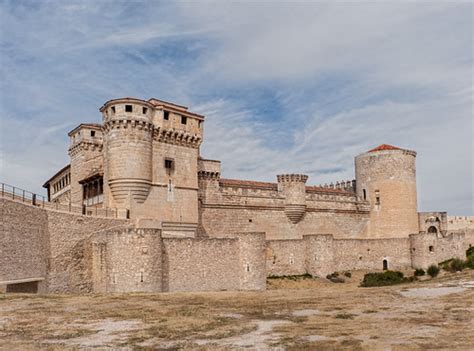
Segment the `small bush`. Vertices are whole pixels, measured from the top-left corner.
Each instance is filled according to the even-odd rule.
[[[421,276],[425,275],[425,271],[423,269],[419,268],[415,270],[414,275],[415,276]]]
[[[271,275],[266,278],[268,279],[285,279],[295,281],[300,280],[311,279],[314,277],[310,274],[306,273],[305,274],[299,275],[281,275],[283,276]]]
[[[440,270],[438,266],[436,265],[432,265],[428,267],[427,272],[431,277],[436,277],[439,273]]]
[[[439,263],[438,266],[442,268],[444,270],[449,271],[450,269],[450,265],[453,259],[451,259],[453,258],[446,260]]]
[[[468,256],[466,261],[465,262],[465,267],[472,269],[474,269],[474,254],[472,254]]]
[[[469,258],[470,256],[474,257],[474,246],[470,247],[466,250],[466,257]]]
[[[365,275],[361,284],[362,287],[367,287],[384,286],[398,284],[402,283],[407,281],[402,272],[396,271],[389,271],[389,270],[382,273],[369,273]]]
[[[465,263],[463,260],[456,258],[452,260],[449,267],[451,272],[455,272],[462,271],[465,267]]]
[[[344,275],[345,276],[349,278],[353,277],[352,276],[351,272],[345,272]]]

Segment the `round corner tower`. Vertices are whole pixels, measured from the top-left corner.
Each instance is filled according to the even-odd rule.
[[[111,195],[106,197],[107,206],[130,209],[134,203],[143,203],[148,196],[152,182],[152,144],[153,126],[152,122],[154,110],[153,105],[146,101],[132,98],[123,98],[107,101],[100,110],[102,112],[104,129],[104,178],[108,182],[104,185]]]
[[[414,234],[419,232],[417,205],[416,172],[416,152],[384,144],[365,153],[359,155],[355,158],[356,190],[359,199],[370,202],[370,219],[367,236],[373,238],[408,237],[409,234]]]

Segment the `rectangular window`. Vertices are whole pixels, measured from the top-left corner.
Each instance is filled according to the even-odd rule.
[[[142,113],[145,114],[146,114],[148,109],[145,107],[142,108]]]
[[[202,126],[202,121],[199,121],[198,124],[198,128],[201,128]]]
[[[133,112],[133,106],[131,105],[125,105],[125,112]]]
[[[116,111],[115,106],[112,106],[111,109],[111,110],[114,115]]]
[[[187,117],[183,116],[181,116],[181,124],[182,124],[186,125],[187,123]]]
[[[376,190],[375,193],[375,203],[376,205],[380,205],[380,194],[379,190]]]
[[[164,111],[164,120],[169,120],[169,111]]]
[[[165,168],[168,169],[172,169],[173,167],[173,161],[169,159],[165,159]]]
[[[95,137],[95,131],[90,131],[90,133],[91,137]]]

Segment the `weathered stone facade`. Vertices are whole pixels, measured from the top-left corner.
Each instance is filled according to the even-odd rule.
[[[108,101],[101,109],[103,124],[82,124],[70,132],[70,163],[45,183],[50,201],[39,208],[2,198],[2,268],[0,282],[15,290],[19,285],[39,281],[38,290],[52,293],[224,290],[264,290],[266,276],[306,274],[324,276],[335,271],[359,269],[397,269],[426,266],[452,257],[461,257],[469,245],[473,245],[474,232],[468,227],[451,234],[450,226],[460,226],[458,219],[449,221],[446,212],[417,212],[415,152],[384,144],[354,158],[356,179],[323,186],[308,185],[308,176],[301,174],[276,175],[276,182],[256,182],[221,178],[221,162],[201,158],[199,150],[203,137],[204,117],[189,111],[186,107],[155,99],[122,98]]]

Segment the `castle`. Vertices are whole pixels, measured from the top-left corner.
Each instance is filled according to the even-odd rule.
[[[463,257],[465,250],[474,243],[473,222],[450,231],[447,212],[417,212],[416,169],[416,152],[384,144],[355,157],[355,180],[338,182],[322,186],[307,185],[308,176],[303,174],[279,174],[275,183],[221,178],[221,162],[200,157],[200,146],[203,140],[204,116],[189,111],[187,107],[155,99],[120,98],[108,101],[101,108],[102,124],[81,124],[70,132],[69,164],[45,182],[49,201],[39,206],[34,200],[31,206],[3,196],[1,200],[5,230],[0,281],[9,291],[36,290],[44,292],[96,292],[226,290],[265,289],[266,276],[302,274],[321,276],[340,270],[423,268],[452,257]]]

